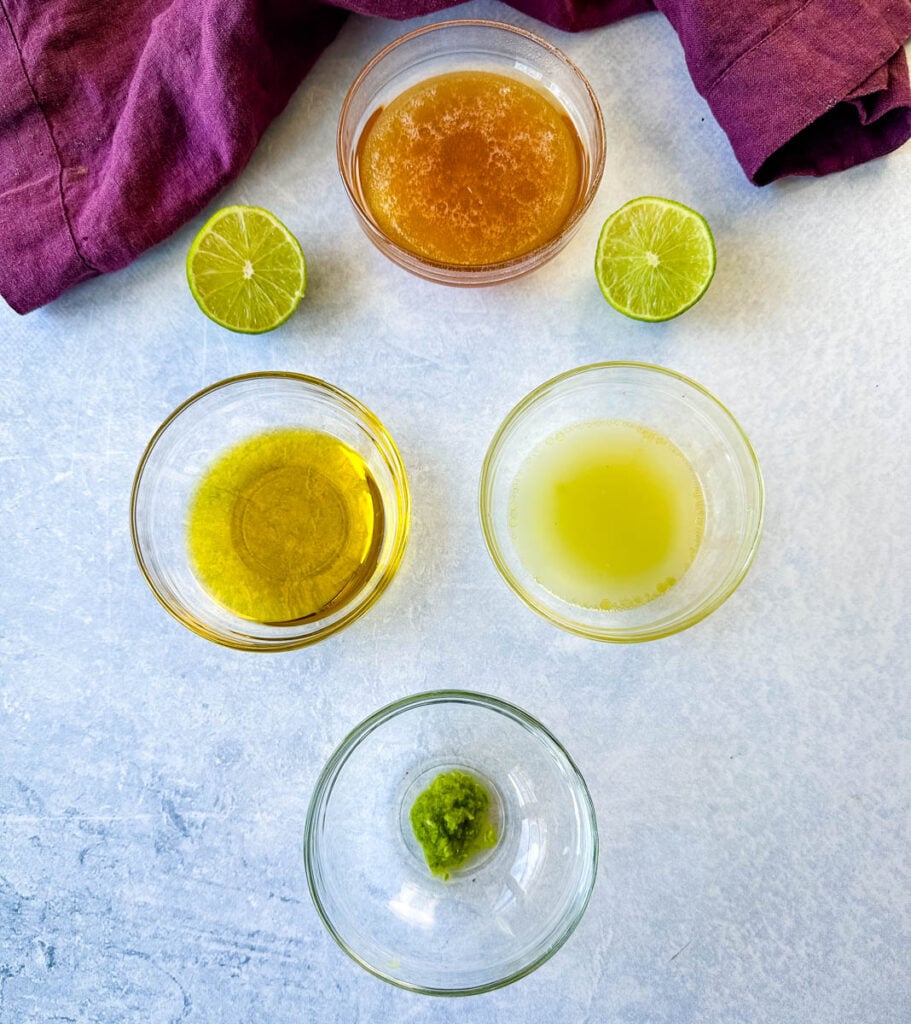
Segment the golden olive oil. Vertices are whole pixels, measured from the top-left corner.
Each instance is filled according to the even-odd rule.
[[[576,207],[583,191],[584,153],[578,133],[567,112],[542,89],[512,77],[487,71],[455,71],[429,78],[404,91],[370,118],[358,142],[359,179],[364,199],[382,230],[403,248],[436,261],[465,266],[475,266],[517,258],[556,237]]]
[[[691,565],[704,535],[705,503],[699,480],[685,455],[668,439],[641,424],[617,420],[600,420],[577,424],[548,438],[524,462],[513,485],[510,507],[510,529],[520,559],[537,581],[558,597],[577,606],[610,610],[631,609],[652,600],[676,584]]]
[[[204,475],[190,504],[188,523],[188,545],[194,571],[209,594],[233,613],[256,622],[282,624],[322,618],[350,600],[374,573],[383,539],[384,523],[382,500],[376,483],[363,458],[339,439],[318,431],[290,428],[259,434],[246,439],[217,459]]]

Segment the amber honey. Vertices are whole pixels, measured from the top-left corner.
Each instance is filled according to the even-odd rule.
[[[579,135],[569,115],[547,91],[512,76],[486,71],[456,71],[432,77],[409,88],[371,116],[359,139],[357,152],[359,181],[365,203],[383,232],[398,245],[424,259],[461,266],[480,266],[514,259],[541,247],[560,233],[579,203],[584,189],[585,156]]]

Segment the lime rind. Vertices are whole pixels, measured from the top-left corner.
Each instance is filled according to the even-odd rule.
[[[260,207],[233,205],[217,211],[199,231],[189,249],[186,261],[187,280],[193,297],[205,315],[221,326],[239,333],[257,334],[274,329],[287,321],[297,308],[306,290],[306,261],[298,240],[274,214]]]
[[[659,197],[645,196],[630,201],[613,213],[603,225],[596,252],[595,271],[602,294],[611,306],[628,317],[647,322],[662,322],[678,316],[694,305],[704,294],[714,275],[716,264],[716,250],[711,230],[703,215],[678,202]]]

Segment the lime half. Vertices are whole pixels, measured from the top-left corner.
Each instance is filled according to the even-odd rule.
[[[271,212],[258,207],[234,205],[221,209],[212,216],[195,237],[187,256],[186,269],[190,290],[203,312],[216,323],[231,330],[246,333],[260,333],[273,329],[286,321],[298,307],[306,286],[306,263],[300,244],[290,231]]]
[[[595,274],[604,297],[615,309],[629,317],[645,321],[664,321],[679,315],[696,303],[707,289],[715,272],[716,255],[713,237],[706,219],[695,211],[672,200],[648,196],[632,200],[612,214],[603,225],[595,256]]]

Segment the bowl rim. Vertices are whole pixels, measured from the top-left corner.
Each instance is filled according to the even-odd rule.
[[[393,40],[374,55],[363,67],[346,92],[338,118],[336,136],[337,165],[347,194],[363,225],[371,228],[394,255],[393,262],[420,276],[429,273],[431,280],[440,281],[442,276],[462,279],[446,282],[451,284],[494,283],[514,279],[536,268],[559,251],[575,231],[590,207],[601,183],[606,162],[605,125],[600,103],[588,79],[575,62],[553,43],[521,27],[492,19],[469,18],[447,20],[417,28]],[[555,236],[530,251],[506,260],[474,265],[456,264],[421,256],[399,245],[379,227],[365,202],[361,201],[349,174],[347,153],[343,143],[343,132],[350,106],[363,81],[383,59],[401,46],[428,33],[463,27],[488,28],[511,33],[541,47],[563,64],[584,88],[594,113],[596,151],[587,155],[590,166],[587,183],[576,207]],[[485,280],[472,281],[471,277],[484,277]],[[370,230],[367,237],[375,241]]]
[[[599,859],[599,835],[594,804],[583,775],[564,746],[545,725],[515,704],[487,693],[457,689],[438,689],[412,694],[387,704],[356,725],[335,748],[317,777],[308,807],[303,838],[303,856],[309,892],[317,913],[330,935],[346,954],[370,974],[401,989],[432,996],[464,996],[480,994],[504,987],[532,973],[562,948],[580,923],[590,902],[597,878]],[[589,874],[585,893],[572,918],[540,954],[526,965],[501,978],[484,984],[455,988],[429,987],[394,977],[368,962],[349,946],[333,924],[323,906],[315,880],[311,852],[316,844],[316,819],[348,758],[365,738],[387,721],[416,707],[448,703],[468,704],[503,714],[548,742],[565,762],[575,782],[581,805],[586,810],[592,841],[588,859]]]
[[[170,615],[196,635],[231,649],[262,653],[300,649],[320,641],[344,629],[367,611],[380,597],[396,574],[404,556],[410,530],[411,496],[409,481],[401,453],[385,426],[373,412],[348,392],[320,378],[292,371],[264,370],[233,375],[215,382],[190,395],[167,415],[146,444],[134,475],[130,497],[130,532],[133,551],[141,572],[154,596]],[[288,380],[311,387],[351,411],[370,428],[372,434],[382,439],[386,450],[380,452],[389,464],[394,480],[399,513],[396,533],[388,562],[375,586],[362,602],[353,604],[339,619],[304,636],[262,637],[229,636],[215,631],[182,603],[172,603],[159,589],[147,564],[139,534],[137,508],[143,477],[152,454],[161,438],[187,409],[219,391],[241,383],[260,380]]]
[[[589,363],[563,372],[543,382],[527,394],[507,413],[494,434],[483,460],[478,489],[478,512],[487,551],[503,580],[526,605],[550,623],[578,636],[605,642],[623,644],[645,642],[675,635],[702,621],[719,607],[739,588],[755,558],[761,540],[765,511],[765,487],[759,462],[750,440],[738,421],[724,403],[708,389],[690,377],[664,366],[638,361],[614,360]],[[514,424],[548,392],[565,382],[592,372],[629,369],[662,375],[693,389],[709,400],[709,404],[733,426],[744,446],[757,490],[757,511],[750,521],[752,532],[747,551],[730,583],[684,618],[663,628],[639,627],[633,629],[601,628],[580,624],[557,613],[527,590],[514,575],[503,556],[490,508],[490,494],[494,477],[494,461],[507,434]]]

